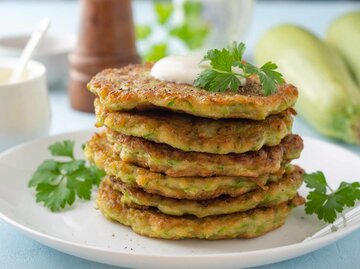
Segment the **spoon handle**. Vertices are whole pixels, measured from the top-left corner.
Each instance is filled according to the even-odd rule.
[[[24,70],[25,69],[28,62],[31,58],[38,45],[44,36],[48,29],[50,24],[50,19],[46,18],[41,21],[41,22],[38,28],[33,32],[22,53],[18,64],[13,72],[11,77],[10,78],[10,82],[13,83],[19,81]]]

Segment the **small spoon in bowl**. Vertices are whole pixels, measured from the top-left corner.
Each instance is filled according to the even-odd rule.
[[[9,82],[12,83],[18,82],[21,78],[21,76],[27,64],[36,50],[38,46],[38,45],[45,35],[48,29],[50,24],[50,18],[46,18],[41,21],[41,22],[37,29],[33,32],[22,53],[19,62],[15,68],[10,78]]]

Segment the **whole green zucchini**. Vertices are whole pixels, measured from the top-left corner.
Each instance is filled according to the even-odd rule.
[[[360,86],[360,11],[345,14],[333,22],[330,26],[327,32],[326,40],[337,49],[344,58],[352,72],[357,82],[358,86]]]
[[[293,25],[281,25],[270,30],[259,40],[255,52],[255,59],[258,65],[260,65],[268,61],[273,61],[279,66],[279,70],[283,75],[287,82],[294,84],[299,89],[299,98],[296,107],[300,115],[304,118],[316,129],[322,134],[351,143],[360,144],[360,90],[350,74],[342,57],[331,47],[311,33],[304,29]]]

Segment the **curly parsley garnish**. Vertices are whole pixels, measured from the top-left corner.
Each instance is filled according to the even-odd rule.
[[[325,222],[332,223],[336,220],[337,212],[342,213],[345,207],[353,207],[356,201],[360,200],[360,182],[349,183],[345,182],[341,182],[337,190],[333,190],[328,184],[324,175],[322,171],[318,171],[310,174],[305,174],[304,180],[308,188],[313,189],[307,196],[307,201],[305,204],[305,208],[306,214],[316,214],[320,220],[324,220]]]
[[[210,66],[200,73],[194,82],[194,86],[213,92],[222,92],[228,90],[237,91],[241,83],[241,79],[249,78],[252,75],[258,75],[265,96],[271,95],[276,92],[278,85],[284,82],[282,74],[276,71],[277,67],[276,63],[268,62],[259,68],[243,60],[243,55],[246,48],[245,44],[241,42],[242,43],[233,42],[228,48],[224,48],[221,50],[216,49],[208,50],[202,61],[209,61]],[[243,72],[236,72],[236,69],[241,71]]]
[[[64,140],[64,141],[53,144],[48,148],[52,156],[68,159],[67,161],[61,161],[53,159],[46,160],[40,165],[32,176],[28,184],[29,187],[34,187],[36,191],[36,202],[42,203],[53,212],[59,211],[67,205],[71,206],[77,197],[84,200],[90,200],[92,187],[94,185],[99,185],[101,179],[106,173],[92,165],[87,165],[85,160],[76,160],[73,153],[74,149],[74,142],[69,140]]]

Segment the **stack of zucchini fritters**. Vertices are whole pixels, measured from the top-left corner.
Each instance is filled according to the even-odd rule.
[[[288,84],[281,85],[276,93],[270,96],[263,96],[261,87],[257,77],[252,77],[236,92],[209,92],[189,85],[160,81],[150,76],[151,64],[145,64],[105,70],[95,76],[88,85],[89,90],[98,96],[95,102],[97,125],[107,127],[102,133],[94,135],[87,144],[85,151],[87,158],[108,174],[101,183],[96,204],[106,217],[131,227],[137,233],[152,237],[170,239],[198,238],[203,239],[249,238],[256,237],[279,227],[284,223],[292,208],[303,203],[303,198],[296,193],[303,180],[303,170],[289,162],[299,156],[303,147],[301,137],[291,134],[294,112],[292,108],[298,96],[296,88]]]

